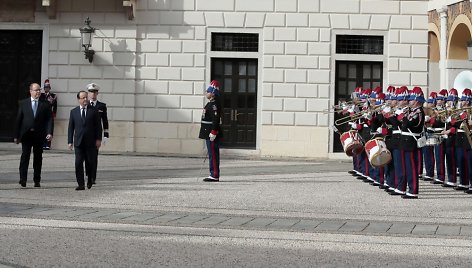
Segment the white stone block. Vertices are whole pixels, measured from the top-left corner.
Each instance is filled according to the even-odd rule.
[[[301,112],[296,112],[295,115],[295,125],[302,126],[316,126],[317,124],[317,113]]]
[[[189,67],[194,65],[193,60],[193,55],[191,54],[171,54],[170,57],[170,66],[175,67]]]
[[[283,99],[281,98],[264,98],[262,104],[262,109],[265,111],[282,111],[283,109]]]
[[[403,29],[408,30],[406,29],[411,29],[411,16],[405,15],[394,15],[392,16],[391,17],[390,24],[390,28],[393,29]]]
[[[274,41],[274,28],[270,27],[265,27],[263,30],[263,40],[266,41]]]
[[[273,86],[273,96],[276,97],[295,97],[295,84],[281,83],[274,83]]]
[[[170,81],[169,84],[169,93],[172,95],[188,95],[193,94],[193,84],[192,82],[180,81]]]
[[[82,13],[77,11],[78,10],[73,10],[73,12],[61,13],[57,14],[57,18],[59,22],[60,23],[64,25],[70,24],[75,25],[77,25],[79,21],[80,22],[84,22],[84,18],[82,18]]]
[[[286,54],[295,55],[307,55],[308,53],[308,43],[304,42],[287,42],[286,44],[286,48],[285,52]]]
[[[180,1],[170,1],[172,10],[194,10],[195,8],[195,0],[184,0]]]
[[[288,99],[284,99],[284,110],[287,111],[305,111],[306,109],[306,100],[301,98],[286,98]]]
[[[388,84],[403,85],[409,85],[410,83],[410,73],[408,72],[389,72],[389,79]]]
[[[272,97],[272,84],[270,83],[264,83],[263,86],[263,97]]]
[[[330,81],[330,70],[308,70],[308,82],[311,83],[329,83]]]
[[[126,107],[135,107],[136,105],[136,95],[129,94],[125,94],[123,97],[123,106]],[[136,113],[135,114],[136,116]]]
[[[426,15],[422,15],[424,16],[412,16],[412,29],[419,30],[428,30],[428,16]]]
[[[298,28],[297,31],[297,40],[300,41],[319,41],[319,29],[315,28]]]
[[[331,29],[329,28],[322,28],[324,29],[320,29],[320,37],[319,41],[324,42],[330,42],[331,40]]]
[[[274,66],[274,56],[264,56],[263,59],[263,67],[266,68],[273,68]]]
[[[223,13],[221,12],[206,12],[205,15],[206,25],[209,27],[224,27],[224,22]]]
[[[196,6],[197,10],[204,11],[210,10],[211,11],[233,11],[234,9],[234,0],[217,1],[211,0],[200,0],[196,1]]]
[[[143,109],[144,113],[143,120],[147,122],[167,122],[168,120],[168,109],[157,109],[153,108],[155,109]],[[153,137],[154,136],[158,133],[153,133]]]
[[[136,95],[136,107],[145,108],[154,108],[156,105],[156,96],[152,95]]]
[[[153,10],[166,10],[170,9],[170,1],[151,0],[147,0],[148,4],[148,6],[147,4],[148,9]],[[145,8],[145,4],[143,2],[143,8]],[[141,5],[138,5],[138,9],[140,6]]]
[[[113,80],[113,93],[118,93],[135,94],[135,86],[136,88],[135,81],[133,80]]]
[[[195,67],[205,67],[206,65],[206,56],[202,54],[203,55],[199,55],[198,54],[194,55],[194,63]]]
[[[360,9],[359,2],[362,2],[359,0],[352,0],[348,1],[344,0],[320,0],[320,9],[321,13],[348,13],[352,14],[359,13]]]
[[[235,4],[235,11],[262,11],[269,12],[274,11],[274,1],[272,0],[258,0],[256,5],[253,0],[237,0]]]
[[[137,30],[136,26],[121,26],[118,28],[116,28],[115,33],[115,38],[136,38],[137,34]]]
[[[80,66],[80,77],[95,78],[101,78],[102,76],[102,67],[98,66],[94,66],[92,65],[90,66]]]
[[[205,25],[205,20],[204,13],[202,12],[184,12],[183,16],[183,20],[185,25]]]
[[[428,47],[424,45],[412,45],[412,52],[411,57],[416,58],[426,58],[429,56],[428,53]]]
[[[103,78],[120,79],[124,78],[125,74],[125,70],[121,67],[115,66],[104,66],[103,69]]]
[[[183,23],[183,12],[179,11],[171,11],[165,10],[167,11],[160,11],[158,17],[159,15],[159,23],[162,25],[182,25]]]
[[[266,27],[270,26],[277,27],[284,27],[285,25],[285,14],[273,13],[268,13],[267,15],[266,13],[265,25]]]
[[[361,13],[370,14],[399,14],[400,10],[400,6],[399,2],[402,2],[400,1],[393,1],[373,0],[362,0],[360,1],[361,7]]]
[[[307,27],[309,24],[308,14],[292,13],[290,13],[286,15],[287,25],[289,27]],[[296,1],[292,2],[296,5]]]
[[[261,120],[263,125],[271,125],[272,123],[272,113],[270,112],[262,112],[262,120]]]
[[[275,11],[278,12],[296,12],[297,10],[297,2],[295,1],[277,0],[275,0]]]
[[[296,59],[296,67],[299,68],[314,69],[318,68],[318,57],[314,56],[297,56]]]
[[[59,38],[58,41],[58,46],[59,50],[64,51],[80,51],[81,49],[81,47],[80,42],[81,44],[80,38]]]
[[[348,29],[350,28],[349,23],[349,15],[345,14],[331,14],[330,17],[330,23],[332,28],[335,29]]]
[[[181,106],[182,108],[193,109],[198,109],[204,107],[204,98],[200,96],[182,96],[181,99]]]
[[[115,108],[111,108],[112,112],[112,120],[115,121],[134,121],[134,108],[121,108],[113,107]]]
[[[293,125],[294,123],[294,113],[292,112],[274,112],[273,115],[273,124],[276,125]]]
[[[284,71],[279,69],[264,69],[263,72],[263,76],[264,82],[284,82]]]
[[[67,26],[63,25],[57,25],[51,24],[49,28],[49,37],[69,37],[70,31],[70,30]]]
[[[206,32],[206,27],[202,26],[196,26],[195,28],[194,26],[195,34],[195,39],[198,40],[206,40],[207,30]]]
[[[403,30],[405,31],[400,31],[400,42],[403,43],[422,44],[428,44],[428,34],[426,31],[416,30]]]
[[[125,46],[125,51],[132,52],[137,52],[137,41],[134,39],[126,39],[125,42],[126,43]]]
[[[157,104],[156,102],[157,108],[180,108],[180,96],[170,95],[158,95],[157,98]]]
[[[390,58],[388,61],[388,71],[399,71],[399,59],[397,58]]]
[[[130,65],[133,66],[136,64],[136,57],[135,53],[122,53],[117,52],[113,53],[113,65],[130,66]]]
[[[264,26],[265,14],[266,13],[256,13],[252,12],[250,13],[246,13],[245,23],[245,27],[248,28],[261,28]]]
[[[161,53],[146,53],[145,58],[146,59],[145,64],[148,66],[169,66],[169,54]]]
[[[289,70],[285,70],[285,81],[289,83],[306,83],[307,81],[307,71],[305,70],[297,70],[287,69]]]
[[[388,30],[390,22],[390,16],[386,15],[373,15],[371,16],[370,25],[370,29],[373,30]]]
[[[150,11],[145,10],[147,11],[137,11],[136,14],[136,23],[139,25],[158,25],[159,23],[159,17],[160,13],[158,11],[154,10],[148,10]]]
[[[329,118],[328,114],[318,114],[318,126],[328,126],[329,124]]]
[[[330,16],[327,14],[309,14],[309,26],[312,27],[327,28],[331,27],[330,24]]]
[[[206,51],[206,42],[204,41],[187,41],[183,42],[183,52],[186,53],[205,53]]]
[[[70,66],[64,65],[66,66],[62,66],[58,69],[58,73],[59,77],[64,78],[78,78],[79,76],[79,66]]]
[[[156,72],[157,68],[155,67],[139,67],[137,71],[137,78],[140,79],[153,79],[151,80],[157,79],[157,74]]]
[[[284,54],[284,49],[285,47],[283,43],[279,42],[274,42],[268,41],[263,43],[264,48],[264,54]]]
[[[181,78],[181,69],[179,68],[161,67],[159,67],[157,73],[158,71],[158,79],[161,80],[180,80]]]
[[[279,55],[281,56],[274,56],[274,67],[279,68],[295,68],[295,56]]]
[[[331,53],[330,43],[313,42],[308,44],[308,54],[311,55],[330,55]]]
[[[158,46],[158,50],[160,53],[173,52],[181,52],[182,50],[182,41],[176,40],[159,40]]]
[[[168,118],[169,122],[182,122],[189,123],[193,122],[192,114],[192,110],[184,109],[173,109],[169,110]]]
[[[400,31],[396,30],[390,30],[388,34],[389,38],[389,42],[392,43],[399,43],[400,41]]]
[[[167,94],[168,92],[168,83],[170,82],[164,81],[151,80],[147,80],[145,81],[144,82],[144,92],[146,93],[163,94]]]
[[[370,19],[370,15],[365,15],[361,14],[363,15],[350,15],[349,17],[350,21],[349,21],[351,30],[352,29],[356,29],[367,30],[369,29]]]
[[[205,69],[203,68],[183,68],[182,71],[182,80],[189,81],[205,81]]]
[[[173,39],[184,40],[193,40],[195,37],[195,35],[193,27],[187,26],[171,26],[170,29],[170,35],[171,35]]]
[[[316,98],[318,95],[318,86],[315,84],[297,84],[296,87],[296,97],[305,98]]]
[[[141,52],[157,52],[157,40],[151,40],[147,39],[149,40],[140,40],[138,43],[138,50]]]
[[[318,85],[318,97],[321,98],[330,98],[330,85],[328,84],[324,84],[326,85]]]
[[[223,14],[224,18],[224,23],[226,27],[235,27],[242,28],[244,27],[245,17],[245,13],[225,13]]]
[[[427,63],[428,63],[427,59],[402,59],[404,58],[400,59],[400,70],[405,71],[417,71],[422,72],[422,71],[426,72],[428,71],[428,67]]]
[[[49,65],[48,70],[49,77],[57,77],[57,68],[58,70],[57,66]]]
[[[319,12],[319,1],[321,0],[298,0],[298,11],[301,12],[315,13]]]
[[[120,12],[121,13],[105,13],[104,22],[104,24],[113,25],[126,24],[127,22],[126,16]],[[96,24],[97,25],[95,21],[95,16],[94,18],[94,24]]]
[[[428,9],[428,1],[400,1],[401,5],[401,14],[423,15],[427,17],[427,12],[426,15],[424,11]]]
[[[278,41],[296,41],[296,29],[294,28],[275,28],[275,40]]]
[[[69,53],[65,52],[49,52],[49,64],[58,64],[62,65],[64,64],[68,64],[69,62],[68,57],[69,59]],[[81,53],[82,55],[82,59],[83,57],[83,53]]]
[[[170,26],[147,26],[147,30],[146,34],[148,39],[169,39],[170,37]]]
[[[320,56],[319,59],[319,68],[322,69],[330,69],[331,67],[331,57],[329,56]]]
[[[428,85],[428,72],[412,72],[411,75],[411,84],[414,85],[421,86],[426,95],[425,87]]]
[[[389,57],[408,57],[408,59],[411,55],[410,50],[411,52],[411,45],[407,44],[390,44],[389,47]]]
[[[122,107],[123,105],[123,94],[117,94],[113,93],[115,94],[110,94],[102,95],[100,98],[101,101],[106,103],[107,105],[107,107]]]
[[[312,112],[321,112],[324,110],[328,109],[329,105],[329,99],[308,99],[307,102],[307,111]]]

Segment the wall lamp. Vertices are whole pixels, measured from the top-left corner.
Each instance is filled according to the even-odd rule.
[[[80,27],[81,39],[81,46],[84,47],[85,51],[84,50],[85,55],[85,59],[88,59],[90,63],[92,63],[94,54],[95,54],[95,51],[91,49],[90,48],[92,44],[92,35],[95,31],[96,28],[90,26],[91,21],[88,16],[85,21],[85,26],[81,28]]]

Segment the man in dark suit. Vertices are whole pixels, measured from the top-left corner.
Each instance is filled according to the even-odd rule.
[[[106,103],[101,102],[97,100],[98,94],[98,92],[100,88],[97,84],[93,83],[89,83],[86,87],[89,93],[88,94],[89,101],[91,106],[96,108],[97,109],[100,116],[103,129],[103,144],[104,146],[109,137],[109,126],[107,114],[107,108]],[[92,183],[95,184],[96,178],[96,172],[94,177],[90,176],[93,175],[88,172],[88,164],[86,160],[86,173],[90,180],[91,179],[92,179]],[[95,160],[98,167],[98,148],[96,154],[96,158]]]
[[[71,110],[68,129],[68,145],[70,150],[75,149],[75,172],[78,185],[77,190],[85,190],[84,171],[84,161],[88,162],[90,175],[87,182],[87,187],[89,190],[92,186],[92,178],[95,176],[97,168],[96,159],[96,152],[101,145],[102,135],[102,129],[99,115],[97,110],[93,107],[89,105],[86,91],[81,91],[77,93],[78,104],[80,105]]]
[[[40,100],[43,100],[49,102],[50,106],[51,106],[53,119],[56,117],[57,109],[57,96],[56,94],[51,92],[51,86],[49,80],[50,79],[46,79],[44,83],[43,90],[44,88],[44,93],[41,93],[40,98]],[[51,145],[51,141],[45,140],[44,144],[43,145],[43,149],[48,150],[50,149]]]
[[[43,143],[45,139],[51,140],[54,127],[52,113],[49,103],[44,101],[39,100],[41,92],[40,85],[36,83],[32,83],[30,86],[30,98],[25,99],[20,102],[15,124],[14,135],[14,142],[17,144],[21,142],[22,146],[22,152],[19,169],[20,177],[19,183],[22,187],[26,187],[28,169],[32,146],[34,156],[33,160],[34,178],[33,176],[34,187],[40,187],[41,173],[42,163]]]

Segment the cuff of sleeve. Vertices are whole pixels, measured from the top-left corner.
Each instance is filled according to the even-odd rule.
[[[454,127],[453,126],[450,130],[450,134],[455,134],[456,132],[456,128]]]
[[[211,134],[216,135],[218,134],[218,131],[214,130],[213,131],[212,129]]]

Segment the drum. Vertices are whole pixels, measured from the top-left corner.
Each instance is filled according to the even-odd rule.
[[[441,143],[443,139],[443,137],[441,135],[429,133],[426,133],[426,146],[433,146]]]
[[[378,138],[368,141],[365,145],[365,150],[369,160],[372,166],[377,167],[381,167],[389,163],[392,159],[391,153],[390,152],[387,148],[386,144],[382,138]]]
[[[354,154],[358,154],[362,152],[363,148],[364,148],[360,137],[356,130],[350,130],[348,131],[343,133],[340,137],[341,143],[345,152],[348,156],[353,156]]]

